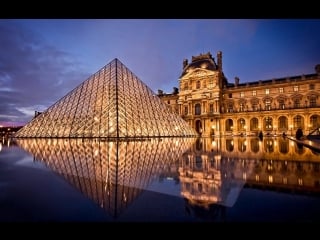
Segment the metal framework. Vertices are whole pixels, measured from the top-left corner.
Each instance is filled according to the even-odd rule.
[[[100,137],[113,138],[161,137],[194,136],[198,134],[177,114],[171,112],[166,104],[162,102],[156,94],[122,63],[116,58],[109,63],[59,100],[45,111],[33,119],[16,133],[15,137],[41,137],[45,138],[50,137],[85,138],[87,137],[100,138]]]

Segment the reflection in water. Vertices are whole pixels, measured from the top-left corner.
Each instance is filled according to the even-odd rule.
[[[320,194],[320,169],[319,154],[308,148],[297,146],[296,143],[285,138],[278,138],[266,137],[262,139],[251,137],[212,138],[190,139],[176,138],[150,139],[143,141],[118,141],[110,142],[94,140],[70,139],[17,139],[19,145],[33,154],[37,160],[41,160],[49,167],[64,177],[86,195],[115,217],[119,216],[144,190],[154,191],[169,194],[167,189],[154,189],[154,182],[169,178],[177,180],[180,184],[180,194],[185,200],[185,209],[187,213],[198,218],[210,220],[225,219],[227,209],[234,206],[243,188],[264,189],[279,192],[298,194]]]
[[[194,140],[191,138],[187,139],[179,138],[165,138],[161,139],[157,138],[147,139],[143,141],[115,141],[111,142],[87,139],[41,139],[18,139],[17,141],[20,146],[34,155],[35,159],[42,161],[53,170],[61,175],[80,190],[83,194],[93,200],[113,216],[116,217],[144,190],[148,189],[149,185],[178,160],[179,156],[187,149]]]
[[[3,148],[13,146],[17,146],[15,139],[14,139],[10,137],[9,138],[7,137],[3,137],[5,136],[1,137],[0,142],[0,152],[1,152]]]
[[[289,192],[299,194],[320,194],[320,170],[319,153],[314,152],[310,149],[299,146],[295,143],[285,138],[250,138],[236,137],[234,138],[204,138],[198,139],[188,151],[184,153],[180,159],[179,170],[181,185],[181,194],[186,198],[186,208],[187,212],[203,219],[220,219],[224,220],[225,216],[226,207],[231,207],[235,204],[240,192],[243,187],[269,189],[274,191]]]

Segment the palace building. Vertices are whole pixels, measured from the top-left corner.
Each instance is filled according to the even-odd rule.
[[[222,52],[218,51],[216,61],[210,52],[196,56],[192,56],[191,63],[186,58],[183,62],[182,72],[179,78],[179,88],[173,88],[173,93],[165,93],[161,90],[158,90],[158,95],[169,107],[173,112],[177,113],[193,128],[203,137],[237,135],[244,136],[257,135],[261,132],[265,135],[295,135],[297,129],[302,129],[304,135],[313,134],[319,134],[320,122],[320,64],[315,66],[315,72],[304,75],[275,78],[267,80],[259,80],[252,82],[240,83],[240,79],[236,77],[233,82],[229,82],[223,73]]]

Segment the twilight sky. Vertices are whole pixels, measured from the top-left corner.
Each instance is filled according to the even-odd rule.
[[[42,19],[0,19],[0,125],[7,126],[23,125],[32,119],[35,111],[44,111],[73,89],[116,57],[155,92],[160,89],[168,93],[172,92],[173,87],[178,87],[178,79],[182,71],[183,58],[191,61],[191,57],[204,53],[210,52],[216,60],[217,51],[222,51],[223,65],[223,71],[229,82],[234,82],[234,77],[240,77],[240,83],[261,80],[313,73],[316,64],[320,64],[320,19],[211,19]]]

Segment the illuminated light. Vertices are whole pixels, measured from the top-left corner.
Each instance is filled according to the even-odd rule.
[[[215,129],[215,126],[214,125],[210,126],[213,128],[211,129]]]
[[[123,198],[124,202],[127,202],[127,198],[125,193],[123,193]]]
[[[94,156],[98,156],[99,152],[99,150],[97,148],[94,153]]]
[[[2,149],[2,144],[0,142],[0,153]]]
[[[216,146],[216,142],[214,141],[212,141],[212,146],[215,147]]]
[[[98,122],[100,120],[96,117],[94,117],[94,121]]]
[[[166,180],[175,180],[171,177],[167,177]]]

